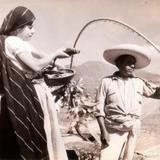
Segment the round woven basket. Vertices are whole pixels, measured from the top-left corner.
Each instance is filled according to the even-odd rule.
[[[75,73],[75,71],[71,69],[61,69],[57,71],[51,70],[44,73],[44,79],[47,85],[50,86],[58,86],[68,84],[73,77],[74,77]]]

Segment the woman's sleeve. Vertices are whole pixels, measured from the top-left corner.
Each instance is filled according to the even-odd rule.
[[[96,114],[97,118],[99,116],[105,116],[104,109],[106,99],[107,91],[107,86],[106,88],[107,84],[107,81],[104,79],[102,80],[97,93],[97,110]]]
[[[26,48],[25,44],[20,38],[16,37],[8,37],[5,42],[5,44],[6,46],[9,51],[9,53],[11,53],[15,56],[16,56],[27,51]]]

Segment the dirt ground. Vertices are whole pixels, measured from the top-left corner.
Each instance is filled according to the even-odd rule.
[[[98,158],[100,151],[100,143],[99,136],[100,134],[98,125],[96,121],[97,120],[90,121],[89,124],[89,128],[81,127],[83,134],[90,135],[89,133],[90,133],[95,137],[95,141],[91,142],[92,141],[85,141],[79,136],[75,130],[74,129],[72,134],[68,134],[67,132],[71,123],[71,121],[66,118],[66,111],[64,108],[59,114],[59,120],[61,128],[61,130],[63,138],[66,148],[69,152],[68,155],[70,156],[69,160],[98,160]],[[150,124],[145,122],[140,135],[135,152],[134,160],[160,160],[160,136],[157,132],[156,130],[157,126],[154,131],[153,127],[151,130]]]

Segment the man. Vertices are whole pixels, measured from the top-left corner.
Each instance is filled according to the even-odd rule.
[[[136,141],[138,134],[140,130],[140,122],[141,110],[143,102],[143,96],[150,97],[159,98],[160,96],[158,92],[159,91],[154,84],[152,84],[133,75],[134,70],[146,67],[151,61],[149,56],[144,48],[137,45],[129,44],[124,44],[105,50],[104,55],[103,54],[105,60],[114,65],[119,69],[111,76],[103,78],[98,92],[98,106],[97,120],[100,127],[101,135],[102,148],[100,158],[102,160],[118,160],[121,158],[124,160],[132,160],[133,158]]]

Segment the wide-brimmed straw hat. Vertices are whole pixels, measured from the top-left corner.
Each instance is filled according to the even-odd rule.
[[[148,50],[144,47],[134,44],[122,44],[120,45],[114,46],[105,50],[103,56],[105,60],[114,65],[115,65],[115,61],[119,56],[124,55],[130,55],[136,58],[135,68],[138,69],[143,68],[150,64],[151,59],[148,52],[150,51]]]

